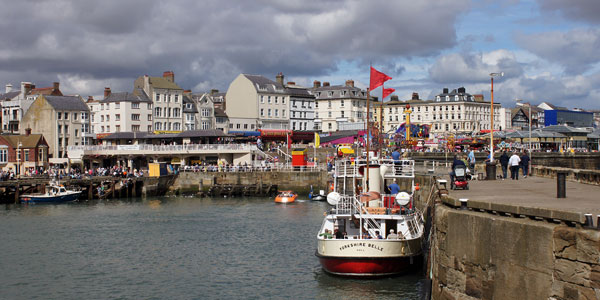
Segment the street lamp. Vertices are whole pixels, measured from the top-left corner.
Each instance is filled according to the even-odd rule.
[[[490,125],[491,123],[490,130],[490,163],[494,163],[494,154],[493,137],[494,125],[493,127],[494,119],[494,100],[493,89],[494,77],[500,77],[504,76],[504,72],[499,72],[501,73],[490,73],[491,81],[491,114]]]

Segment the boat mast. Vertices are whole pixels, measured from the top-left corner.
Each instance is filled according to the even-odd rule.
[[[366,118],[367,122],[366,123],[367,127],[366,142],[366,170],[363,172],[366,172],[366,178],[365,187],[362,191],[367,192],[369,191],[369,160],[370,162],[369,155],[369,149],[370,127],[370,117],[369,119],[370,113],[370,91],[368,87],[367,89],[367,113]]]

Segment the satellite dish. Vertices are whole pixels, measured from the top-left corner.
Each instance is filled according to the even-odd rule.
[[[398,205],[403,206],[407,205],[410,201],[411,196],[406,192],[401,192],[396,195],[395,200]]]
[[[341,198],[341,196],[339,193],[335,192],[332,192],[327,195],[327,201],[330,205],[334,206],[338,204]]]

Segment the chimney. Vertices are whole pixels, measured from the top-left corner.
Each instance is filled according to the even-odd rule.
[[[210,94],[210,95],[214,95],[220,92],[219,91],[218,89],[211,89]]]
[[[276,75],[276,80],[279,84],[284,85],[284,76],[280,71],[280,73]]]
[[[104,99],[108,98],[110,96],[111,92],[111,91],[110,87],[105,87],[104,92]]]
[[[8,83],[10,84],[6,84],[5,94],[6,93],[8,93],[12,91],[12,84]]]
[[[467,90],[463,87],[459,87],[461,88],[458,88],[458,93],[465,93],[466,91]]]
[[[329,87],[330,85],[330,83],[328,82],[323,82],[323,87]]]
[[[27,82],[21,82],[21,92],[23,97],[24,97],[29,94],[32,88],[31,87],[31,83]]]
[[[190,94],[192,91],[188,89],[189,90],[184,90],[183,93],[186,94]]]
[[[165,71],[163,74],[163,78],[171,82],[174,82],[174,75],[173,71]]]
[[[397,95],[391,95],[390,97],[390,101],[399,101],[399,99]]]
[[[26,128],[25,131],[25,135],[28,136],[31,134],[32,129],[30,128]]]
[[[415,92],[413,92],[412,95],[412,100],[418,100],[419,98],[419,94]]]
[[[35,84],[31,84],[30,87],[31,91],[32,90],[36,88],[36,85]]]
[[[287,84],[288,85],[295,85],[296,83],[292,81],[288,81]]]
[[[352,80],[346,80],[346,87],[354,87],[354,81]]]
[[[93,96],[89,95],[91,96],[88,96],[88,98],[87,102],[91,102],[94,101]]]
[[[316,80],[313,82],[313,88],[317,88],[321,87],[321,82]]]
[[[58,91],[59,89],[59,82],[54,82],[53,85],[53,91]]]
[[[443,88],[443,94],[448,94],[448,88]]]

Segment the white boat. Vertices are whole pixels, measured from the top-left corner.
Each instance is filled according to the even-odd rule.
[[[73,201],[78,199],[82,192],[78,191],[67,190],[64,186],[51,182],[46,188],[46,193],[41,193],[25,194],[20,196],[21,203],[57,203]]]
[[[317,238],[317,248],[316,255],[325,271],[336,275],[353,276],[389,276],[408,272],[419,266],[422,254],[424,222],[421,212],[413,207],[413,197],[418,188],[414,183],[414,161],[404,160],[399,162],[380,160],[369,162],[369,193],[360,194],[360,184],[366,186],[366,161],[359,160],[352,162],[343,160],[336,162],[336,177],[335,184],[338,192],[331,192],[326,199],[333,207],[325,217]],[[393,179],[403,180],[404,191],[393,196],[382,194],[387,180],[391,183]]]

